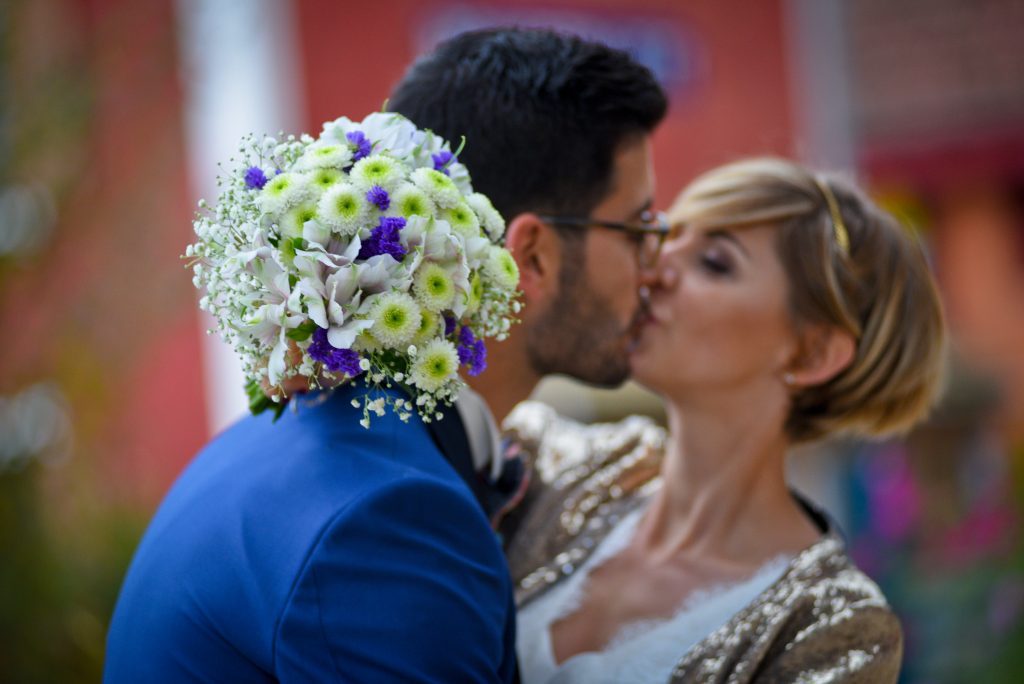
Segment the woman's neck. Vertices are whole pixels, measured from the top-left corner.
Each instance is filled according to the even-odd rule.
[[[782,429],[785,406],[775,396],[703,396],[697,401],[668,401],[670,436],[662,469],[663,485],[650,504],[633,542],[654,562],[665,562],[681,556],[740,568],[758,565],[783,553],[795,553],[813,541],[819,534],[790,495],[785,478],[785,459],[788,442]]]

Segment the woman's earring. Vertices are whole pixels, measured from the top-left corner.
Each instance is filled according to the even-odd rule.
[[[795,381],[795,377],[792,373],[786,372],[788,373],[784,373],[783,378],[784,384],[790,387],[794,385]]]

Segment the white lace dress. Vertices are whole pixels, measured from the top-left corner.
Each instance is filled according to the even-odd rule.
[[[575,611],[583,600],[586,580],[592,570],[623,549],[630,540],[642,513],[640,508],[627,516],[612,530],[582,567],[564,582],[527,605],[518,615],[517,646],[523,684],[585,682],[589,684],[667,682],[680,656],[722,625],[782,576],[791,558],[783,555],[764,565],[750,578],[739,583],[726,585],[688,597],[671,618],[642,621],[625,626],[603,651],[579,653],[560,664],[555,663],[550,634],[551,624]]]

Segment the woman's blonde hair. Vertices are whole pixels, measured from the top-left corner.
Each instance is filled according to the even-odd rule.
[[[939,395],[945,355],[945,330],[940,299],[920,244],[889,215],[878,208],[853,186],[839,179],[816,174],[798,164],[781,159],[763,158],[734,162],[701,175],[683,191],[668,214],[672,223],[722,228],[771,224],[778,227],[776,247],[788,279],[790,308],[796,325],[828,325],[849,333],[856,342],[856,353],[850,365],[828,382],[795,391],[785,429],[793,441],[809,441],[838,431],[876,437],[906,431],[926,415]]]

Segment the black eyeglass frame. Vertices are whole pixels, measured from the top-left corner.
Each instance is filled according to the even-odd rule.
[[[645,211],[641,215],[639,223],[634,223],[602,220],[588,217],[553,215],[538,215],[538,219],[551,224],[569,227],[600,227],[617,231],[643,235],[655,234],[667,238],[671,230],[666,215],[662,212]]]
[[[657,244],[652,256],[652,262],[657,259],[664,244],[673,230],[664,212],[645,211],[641,214],[639,223],[634,223],[602,220],[589,217],[550,215],[538,215],[539,219],[553,225],[574,228],[581,228],[598,227],[626,233],[639,239],[649,236],[656,236]]]

